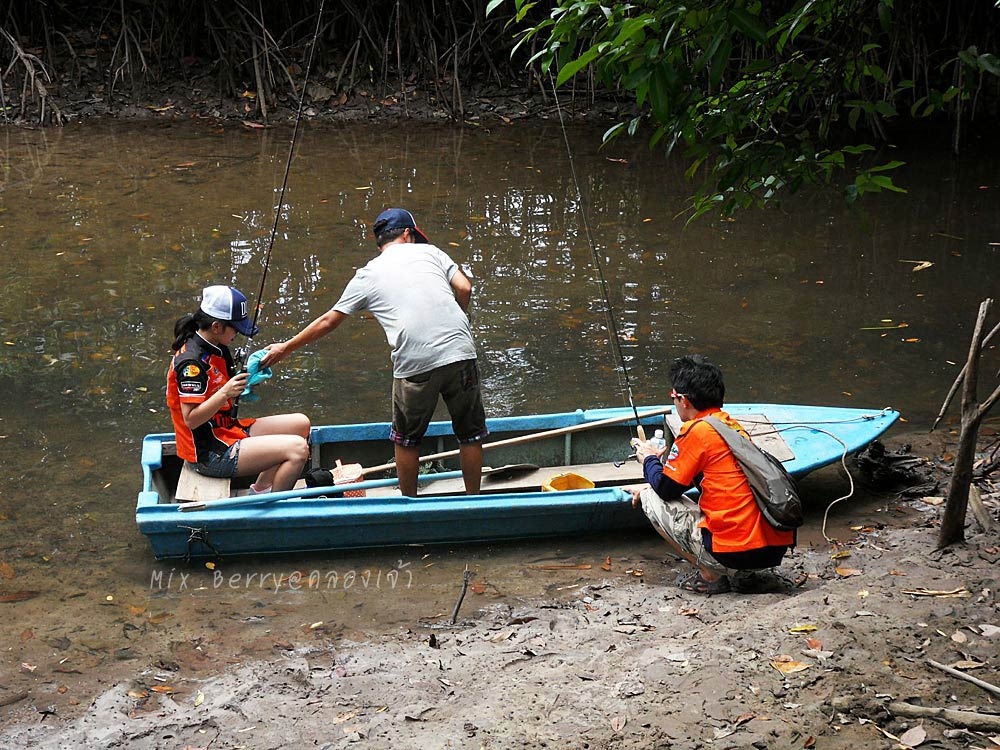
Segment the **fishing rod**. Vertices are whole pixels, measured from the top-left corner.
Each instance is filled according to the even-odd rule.
[[[316,25],[310,50],[304,79],[300,95],[281,186],[266,250],[263,270],[251,324],[251,333],[256,327],[261,311],[263,295],[281,211],[284,201],[292,161],[300,127],[306,91],[310,76],[324,8],[325,0],[321,0],[316,19]],[[245,343],[237,349],[234,359],[234,366],[237,372],[242,372],[247,359],[251,337],[247,337]],[[234,420],[238,418],[240,395],[232,401],[231,415]]]
[[[622,376],[619,380],[620,388],[623,380],[628,402],[635,416],[637,434],[642,443],[646,440],[644,430],[639,420],[639,413],[634,401],[632,387],[629,372],[621,346],[619,329],[613,311],[606,279],[595,242],[590,229],[584,199],[575,168],[575,164],[553,74],[550,69],[549,74],[560,125],[566,149],[573,182],[577,193],[584,230],[591,249],[595,266],[598,274],[604,306],[604,310],[610,333],[614,351],[619,360]]]
[[[263,295],[280,216],[284,200],[294,152],[300,128],[305,97],[309,81],[324,8],[325,0],[321,0],[316,19],[316,25],[308,59],[301,93],[299,100],[281,186],[266,249],[262,276],[258,291],[252,320],[251,329],[255,328],[261,311]],[[240,371],[243,367],[250,344],[249,340],[237,350],[235,365]]]

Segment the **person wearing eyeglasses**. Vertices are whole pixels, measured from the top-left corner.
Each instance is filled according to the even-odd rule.
[[[776,530],[761,514],[745,475],[725,440],[701,418],[713,416],[747,436],[739,423],[723,410],[725,387],[721,370],[701,354],[676,358],[669,371],[675,412],[684,423],[670,449],[655,450],[648,444],[637,445],[636,454],[648,484],[625,488],[632,492],[634,507],[641,507],[655,529],[673,551],[695,566],[694,571],[679,578],[677,583],[682,589],[703,594],[716,594],[731,591],[731,571],[754,570],[776,567],[795,542],[795,532]],[[683,494],[694,487],[699,489],[697,502]]]
[[[325,336],[353,314],[368,310],[383,328],[390,347],[393,372],[391,433],[401,494],[416,497],[419,462],[419,447],[440,398],[445,401],[459,445],[459,459],[467,495],[479,494],[482,466],[482,441],[488,434],[478,369],[476,348],[468,315],[472,294],[472,282],[446,253],[430,243],[408,210],[393,207],[382,212],[372,225],[379,254],[355,274],[334,306],[285,342],[270,345],[261,365],[276,364],[294,351]]]

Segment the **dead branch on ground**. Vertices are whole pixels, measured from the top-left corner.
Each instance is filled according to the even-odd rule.
[[[930,707],[918,706],[902,702],[893,702],[888,705],[888,709],[893,715],[917,719],[926,718],[941,722],[952,726],[971,730],[993,732],[1000,731],[1000,716],[969,711],[937,707]]]

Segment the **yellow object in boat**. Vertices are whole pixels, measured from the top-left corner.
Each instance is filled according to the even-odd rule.
[[[593,489],[595,486],[594,482],[578,474],[571,472],[567,472],[550,477],[546,483],[542,485],[542,491],[559,491],[583,489]]]

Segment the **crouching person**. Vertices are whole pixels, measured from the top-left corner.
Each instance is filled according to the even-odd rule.
[[[734,571],[766,569],[777,566],[795,541],[795,531],[779,531],[770,525],[760,512],[747,479],[727,443],[702,417],[713,416],[746,435],[741,426],[722,409],[725,389],[721,370],[701,355],[692,355],[676,359],[670,368],[671,394],[676,413],[684,422],[664,461],[661,457],[665,450],[655,450],[644,444],[637,447],[636,452],[648,485],[630,487],[634,508],[640,505],[655,529],[675,552],[697,568],[677,581],[684,590],[705,594],[725,593],[731,590],[730,573]],[[696,486],[701,490],[697,502],[684,496],[684,492]]]

